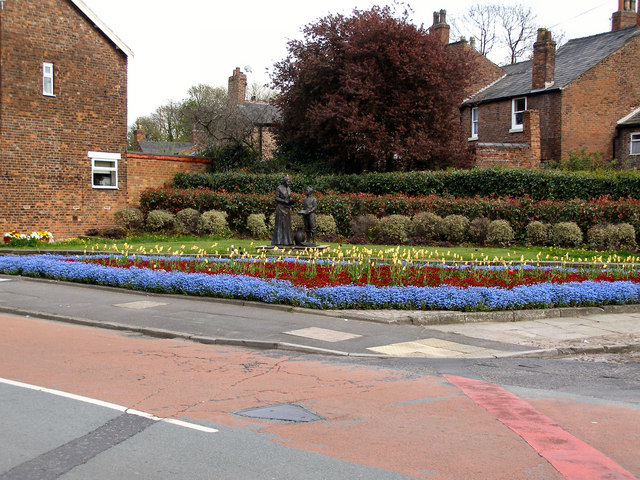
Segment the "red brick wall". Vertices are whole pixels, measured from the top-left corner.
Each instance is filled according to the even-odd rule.
[[[479,141],[472,144],[476,160],[476,166],[482,168],[487,167],[504,166],[522,168],[539,168],[541,156],[540,117],[539,112],[535,110],[529,110],[524,113],[523,120],[523,132],[516,134],[522,140],[519,142],[485,142]]]
[[[190,173],[205,173],[211,160],[198,158],[154,155],[128,152],[127,154],[129,187],[129,206],[135,207],[139,205],[140,194],[145,190],[151,188],[161,187],[172,180],[175,174],[179,172]]]
[[[616,140],[615,150],[616,156],[615,154],[616,159],[620,161],[621,165],[625,168],[640,168],[640,155],[631,155],[630,152],[631,134],[640,134],[640,126],[629,126],[620,129],[619,134]]]
[[[563,92],[562,107],[562,137],[561,156],[566,160],[571,152],[578,152],[584,147],[589,152],[602,152],[605,159],[613,159],[613,143],[616,132],[617,121],[627,115],[637,107],[640,96],[640,64],[637,60],[640,56],[640,37],[636,37],[624,47],[616,52],[568,86]]]
[[[67,0],[22,0],[5,2],[4,9],[0,14],[0,135],[0,230],[17,229],[21,231],[50,230],[57,239],[84,234],[88,229],[111,225],[113,211],[126,205],[127,179],[127,161],[123,158],[119,163],[119,190],[97,190],[92,188],[91,165],[87,154],[90,150],[124,154],[126,147],[127,56],[120,51]],[[42,96],[42,66],[43,62],[54,63],[54,97]]]
[[[465,41],[458,41],[460,42],[451,43],[446,46],[448,52],[466,52],[470,54],[473,64],[473,72],[463,95],[464,98],[471,96],[503,76],[505,73],[499,66],[492,62],[472,47]]]

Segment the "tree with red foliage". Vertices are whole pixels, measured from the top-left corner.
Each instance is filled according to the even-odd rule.
[[[467,166],[470,157],[461,134],[459,106],[473,67],[466,49],[447,49],[436,36],[412,24],[406,11],[398,16],[390,7],[374,7],[367,11],[354,10],[352,16],[330,15],[304,27],[304,40],[293,40],[288,43],[288,57],[275,64],[272,80],[281,93],[276,101],[283,115],[277,134],[281,145],[298,158],[315,158],[331,162],[333,170],[351,172],[435,169],[450,166]]]

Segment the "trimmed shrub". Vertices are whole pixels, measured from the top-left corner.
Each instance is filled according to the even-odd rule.
[[[507,220],[494,220],[489,224],[486,241],[489,245],[493,245],[501,247],[506,247],[513,243],[514,239],[514,231]]]
[[[200,213],[196,210],[191,208],[187,208],[179,211],[176,215],[177,228],[181,231],[187,233],[195,234],[198,230],[198,225],[200,217]]]
[[[378,195],[406,195],[410,196],[431,195],[473,198],[477,196],[527,196],[538,200],[551,199],[570,200],[576,198],[588,200],[607,195],[614,199],[629,198],[640,198],[640,172],[626,171],[569,172],[553,170],[504,168],[481,168],[483,169],[410,172],[368,173],[356,175],[312,175],[291,174],[292,190],[302,192],[307,185],[313,185],[316,192],[359,193]],[[177,173],[173,181],[174,186],[185,189],[205,188],[237,193],[249,193],[272,194],[281,181],[281,174],[252,174],[241,170],[224,173]]]
[[[350,236],[350,221],[360,215],[372,214],[379,218],[394,214],[411,216],[421,212],[432,212],[441,216],[456,214],[472,219],[481,216],[508,220],[516,235],[516,241],[524,241],[526,237],[526,228],[533,218],[544,223],[575,222],[585,232],[594,225],[600,223],[630,223],[638,232],[640,228],[640,201],[628,198],[614,200],[606,196],[588,201],[576,199],[566,201],[554,200],[537,201],[528,196],[457,198],[431,195],[410,197],[397,194],[380,196],[365,194],[332,194],[317,194],[319,211],[333,215],[338,227],[338,234],[345,236]],[[141,208],[145,212],[158,209],[164,209],[174,212],[189,207],[201,212],[209,210],[225,210],[229,215],[228,220],[230,228],[236,231],[244,231],[247,218],[251,213],[264,213],[268,215],[274,211],[273,194],[252,194],[215,192],[203,189],[183,190],[173,188],[147,189],[140,197]],[[303,195],[293,193],[296,203],[301,203]]]
[[[135,230],[139,229],[143,226],[144,222],[144,215],[141,210],[134,208],[122,208],[114,213],[114,220],[117,225],[127,230]]]
[[[575,248],[582,244],[583,240],[583,234],[579,226],[574,222],[560,222],[552,226],[550,235],[552,244],[556,246],[568,248]]]
[[[373,241],[373,236],[375,229],[379,222],[379,219],[374,215],[369,214],[365,215],[360,215],[353,219],[350,223],[351,234],[355,237],[361,238],[366,241]]]
[[[411,232],[413,236],[424,238],[427,241],[433,241],[438,240],[442,233],[443,225],[443,218],[436,214],[431,212],[418,212],[412,219],[412,223]]]
[[[463,215],[447,215],[443,220],[442,227],[442,234],[445,239],[453,243],[462,243],[466,241],[468,237],[468,232],[470,225],[470,220]]]
[[[176,229],[176,220],[175,215],[165,210],[153,210],[147,215],[146,224],[147,231],[155,232],[170,233]]]
[[[381,219],[375,230],[375,238],[378,243],[385,244],[407,244],[409,236],[409,231],[411,227],[411,220],[409,217],[402,215],[391,215]]]
[[[587,233],[588,244],[590,249],[604,251],[633,251],[637,250],[636,234],[634,228],[630,224],[624,223],[619,225],[605,224],[597,225],[589,229]]]
[[[547,244],[549,239],[549,225],[543,223],[539,221],[535,221],[528,224],[526,230],[527,240],[528,244],[538,246],[543,246]]]
[[[335,236],[337,233],[337,226],[334,217],[331,215],[316,215],[316,228],[317,226],[316,235],[319,237]]]
[[[491,221],[485,217],[478,217],[471,221],[469,228],[469,236],[472,241],[477,244],[485,244],[487,239],[488,231]]]
[[[99,231],[99,236],[110,239],[123,239],[127,237],[127,231],[123,227],[119,226],[114,226],[103,230]]]
[[[636,251],[638,247],[636,240],[636,234],[635,230],[633,226],[627,223],[623,223],[616,226],[615,250]]]
[[[263,214],[250,214],[247,220],[247,230],[252,238],[260,239],[266,237],[268,232],[266,222],[266,216]]]
[[[609,224],[598,224],[590,228],[587,232],[587,239],[588,247],[593,250],[599,251],[603,251],[608,250],[609,241],[609,237],[611,236],[613,226]]]
[[[227,220],[227,213],[222,211],[214,210],[206,211],[201,215],[198,226],[198,232],[201,234],[221,236],[227,235],[229,231]]]

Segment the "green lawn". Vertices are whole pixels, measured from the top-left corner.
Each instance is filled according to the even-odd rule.
[[[507,248],[473,247],[407,246],[372,245],[354,245],[331,243],[325,243],[331,247],[324,255],[336,256],[341,254],[346,257],[365,255],[365,256],[390,258],[396,256],[402,258],[456,261],[478,261],[519,262],[523,260],[529,262],[541,261],[576,262],[580,261],[622,263],[640,263],[640,254],[625,252],[598,252],[581,249],[563,249],[552,247],[523,247],[519,246]],[[15,248],[32,249],[55,252],[56,251],[101,252],[160,253],[176,253],[193,254],[202,253],[223,255],[231,253],[232,250],[254,254],[258,253],[257,247],[271,244],[269,240],[255,240],[236,238],[226,238],[183,236],[178,237],[156,236],[142,236],[120,240],[98,239],[76,239],[49,244],[35,241],[15,241],[0,246],[0,252]],[[269,252],[277,255],[282,253],[276,252]]]

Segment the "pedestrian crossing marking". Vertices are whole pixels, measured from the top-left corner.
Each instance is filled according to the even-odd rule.
[[[326,329],[314,327],[313,327],[285,332],[283,333],[290,335],[324,341],[334,343],[361,337],[361,335],[352,334],[350,333]]]
[[[135,310],[141,310],[151,308],[168,305],[167,303],[156,302],[150,301],[137,301],[135,302],[131,302],[119,304],[114,304],[115,307],[125,308]]]
[[[504,352],[449,341],[435,338],[419,340],[369,348],[367,349],[375,352],[393,356],[422,357],[464,357],[487,356]]]

